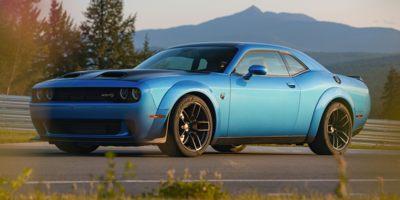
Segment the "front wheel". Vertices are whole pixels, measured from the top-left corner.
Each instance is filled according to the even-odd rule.
[[[317,154],[322,155],[343,154],[347,149],[351,142],[352,136],[352,122],[351,115],[348,109],[343,104],[339,103],[333,103],[328,107],[323,116],[319,127],[318,132],[313,142],[309,143],[309,146],[312,151]]]
[[[164,153],[170,156],[186,156],[191,157],[198,156],[204,153],[210,142],[213,131],[213,121],[211,111],[205,102],[199,97],[192,95],[187,95],[178,102],[171,113],[168,122],[167,139],[165,143],[158,145],[160,150]]]
[[[90,153],[94,151],[98,148],[98,145],[85,145],[73,143],[56,142],[55,145],[58,149],[67,153],[78,154],[86,154]]]

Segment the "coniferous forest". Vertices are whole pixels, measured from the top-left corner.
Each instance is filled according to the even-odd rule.
[[[381,98],[383,103],[382,114],[384,118],[389,119],[400,120],[400,76],[399,71],[396,70],[392,68],[389,72],[387,78],[387,80],[384,86],[383,94]]]
[[[40,17],[42,11],[36,7],[40,0],[0,0],[0,94],[17,95],[28,95],[33,84],[46,79],[51,79],[72,71],[92,69],[113,69],[132,68],[154,53],[149,48],[149,40],[144,41],[144,46],[136,48],[133,43],[135,30],[136,15],[123,16],[123,0],[91,0],[84,14],[86,18],[81,24],[75,23],[63,7],[61,3],[56,0],[52,0],[48,17]]]

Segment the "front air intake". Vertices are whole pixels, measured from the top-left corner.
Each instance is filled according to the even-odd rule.
[[[105,120],[71,119],[54,119],[45,121],[44,125],[45,125],[47,131],[51,134],[74,134],[93,135],[91,134],[98,135],[113,135],[117,134],[121,132],[121,121],[117,120],[111,120],[109,119]]]

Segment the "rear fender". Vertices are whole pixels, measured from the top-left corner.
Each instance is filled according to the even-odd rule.
[[[315,108],[310,126],[307,137],[307,142],[309,143],[313,141],[318,131],[319,126],[324,113],[329,104],[333,101],[337,99],[341,99],[347,102],[350,106],[352,110],[352,113],[355,113],[354,108],[354,103],[351,97],[344,91],[340,88],[334,87],[336,88],[331,88],[325,91],[320,98]],[[353,122],[354,120],[354,116],[352,116],[353,118]]]

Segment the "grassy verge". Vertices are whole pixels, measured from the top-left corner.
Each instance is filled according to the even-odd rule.
[[[34,131],[15,130],[1,129],[0,130],[0,144],[3,143],[16,143],[29,142],[36,136],[36,132]]]
[[[29,180],[32,173],[32,169],[25,169],[23,173],[14,179],[5,179],[0,177],[0,199],[28,199],[37,200],[41,199],[52,200],[61,199],[65,200],[92,199],[108,200],[133,199],[141,200],[154,199],[194,199],[217,200],[228,200],[232,199],[243,200],[341,200],[379,200],[400,200],[399,195],[385,193],[384,188],[383,179],[379,179],[378,193],[354,196],[349,196],[349,189],[346,162],[342,156],[336,155],[334,156],[337,162],[338,176],[339,181],[335,190],[328,194],[323,194],[311,192],[303,194],[295,192],[286,192],[279,195],[271,195],[258,193],[257,191],[251,191],[242,194],[234,195],[226,191],[223,186],[222,182],[209,182],[206,177],[211,177],[204,171],[200,171],[198,177],[192,178],[192,174],[186,169],[182,178],[176,177],[174,169],[167,172],[167,177],[166,181],[161,181],[158,187],[151,192],[138,195],[130,195],[118,180],[126,178],[134,178],[135,174],[134,170],[135,166],[130,162],[125,163],[124,173],[119,177],[115,170],[116,168],[115,155],[109,151],[106,155],[107,161],[107,167],[103,176],[96,177],[97,183],[88,190],[83,192],[78,192],[78,186],[72,185],[76,192],[68,194],[50,193],[49,190],[45,192],[39,190],[29,193],[21,193],[20,190]],[[213,179],[218,180],[222,178],[221,173],[213,173]]]

